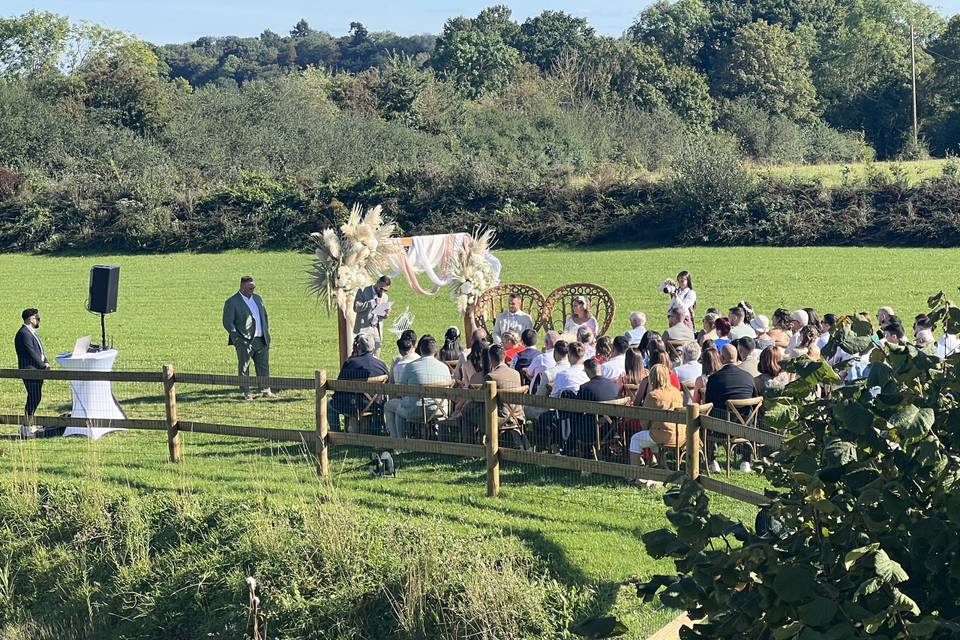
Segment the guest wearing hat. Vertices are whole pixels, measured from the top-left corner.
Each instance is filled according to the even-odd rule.
[[[761,314],[756,316],[750,321],[750,325],[756,333],[756,348],[761,352],[768,347],[776,345],[776,340],[770,334],[770,324],[767,316]]]
[[[790,326],[792,333],[786,348],[785,354],[787,358],[791,358],[796,357],[799,353],[799,346],[801,338],[800,332],[802,328],[808,325],[809,317],[806,311],[802,309],[798,309],[790,315]]]
[[[375,342],[373,336],[368,333],[362,333],[355,336],[352,354],[344,363],[339,372],[337,380],[366,380],[370,378],[389,375],[386,364],[374,355]],[[330,400],[328,406],[328,419],[331,431],[340,431],[340,415],[348,415],[356,412],[367,399],[361,394],[337,391]]]

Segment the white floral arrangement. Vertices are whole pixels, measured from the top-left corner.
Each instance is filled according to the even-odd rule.
[[[455,255],[451,274],[451,281],[448,286],[451,298],[456,302],[459,313],[464,314],[473,306],[480,295],[489,288],[498,285],[498,277],[489,256],[490,252],[496,241],[496,234],[493,228],[482,229],[477,228],[472,235],[467,236]]]
[[[329,313],[337,305],[348,319],[353,315],[353,303],[357,290],[367,286],[382,274],[389,270],[394,259],[403,249],[392,238],[396,225],[383,219],[381,206],[370,208],[363,214],[360,204],[355,204],[346,223],[340,226],[339,231],[332,228],[310,234],[317,244],[314,253],[314,257],[309,273],[309,289],[325,301]]]

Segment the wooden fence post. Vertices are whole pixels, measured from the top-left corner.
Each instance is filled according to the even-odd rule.
[[[700,438],[700,405],[695,403],[686,406],[686,425],[687,477],[693,480],[698,480],[700,473],[700,449],[701,445]]]
[[[181,461],[181,441],[178,430],[178,423],[176,399],[176,392],[174,378],[174,370],[172,364],[165,364],[162,369],[167,427],[169,460],[175,464]]]
[[[315,407],[316,425],[315,445],[316,469],[318,474],[325,477],[329,475],[328,442],[329,425],[328,420],[328,410],[326,398],[327,384],[326,371],[315,371],[315,383],[316,403]]]
[[[484,412],[484,418],[486,441],[487,487],[487,497],[498,497],[500,487],[499,462],[499,418],[497,400],[497,386],[495,381],[489,381],[485,383]]]

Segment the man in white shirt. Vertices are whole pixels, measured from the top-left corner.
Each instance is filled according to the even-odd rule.
[[[508,309],[501,312],[497,316],[494,325],[493,338],[499,342],[502,335],[508,331],[514,331],[519,337],[525,329],[533,329],[533,321],[530,315],[521,309],[521,296],[517,293],[511,293],[508,299]]]
[[[937,355],[941,358],[946,358],[956,352],[960,349],[960,339],[956,334],[946,333],[936,342],[936,347]]]
[[[545,397],[549,394],[551,387],[556,381],[556,376],[561,372],[570,368],[568,357],[568,343],[563,340],[557,340],[552,351],[550,366],[533,378],[530,388],[530,394]],[[535,420],[548,410],[538,407],[525,407],[525,414]]]
[[[252,276],[243,276],[240,281],[240,287],[237,293],[227,299],[224,305],[222,323],[229,336],[227,344],[235,347],[238,361],[238,375],[242,378],[248,377],[250,362],[252,358],[258,377],[269,377],[269,354],[270,338],[267,313],[260,296],[254,293],[256,286]],[[249,386],[241,384],[241,391],[245,400],[252,400]],[[264,397],[276,397],[271,389],[267,387],[262,390]]]
[[[550,396],[555,398],[560,396],[564,391],[569,391],[574,394],[578,392],[581,385],[587,382],[589,379],[584,370],[582,363],[584,359],[584,347],[582,343],[577,342],[569,345],[568,356],[569,368],[557,373]]]
[[[631,329],[626,332],[624,336],[628,339],[629,346],[638,346],[647,330],[645,326],[646,318],[645,314],[639,311],[635,311],[630,314]]]
[[[560,338],[560,334],[554,330],[548,330],[544,340],[544,351],[536,356],[528,367],[527,371],[530,381],[535,380],[536,376],[555,365],[553,350],[556,343]]]
[[[702,366],[699,360],[701,353],[701,347],[694,341],[683,346],[682,352],[684,363],[678,366],[674,370],[678,377],[681,383],[694,381],[702,375]]]
[[[614,355],[606,362],[601,365],[600,372],[601,377],[616,381],[618,380],[625,370],[625,356],[626,352],[629,348],[629,342],[625,336],[618,336],[613,339],[612,347]]]
[[[745,313],[742,307],[738,306],[729,309],[728,317],[731,327],[729,337],[732,342],[742,337],[747,337],[756,338],[756,333],[752,327],[744,322],[745,318]]]

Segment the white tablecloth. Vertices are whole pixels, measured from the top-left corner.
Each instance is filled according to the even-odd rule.
[[[89,418],[89,427],[67,427],[63,436],[82,435],[95,439],[112,431],[123,430],[118,428],[105,428],[96,426],[98,419],[120,420],[127,418],[112,392],[112,384],[108,381],[70,381],[73,393],[72,418]],[[74,358],[70,352],[56,356],[55,360],[62,369],[74,371],[90,371],[107,372],[112,371],[113,364],[118,354],[117,350],[112,349],[99,352],[87,353]]]

